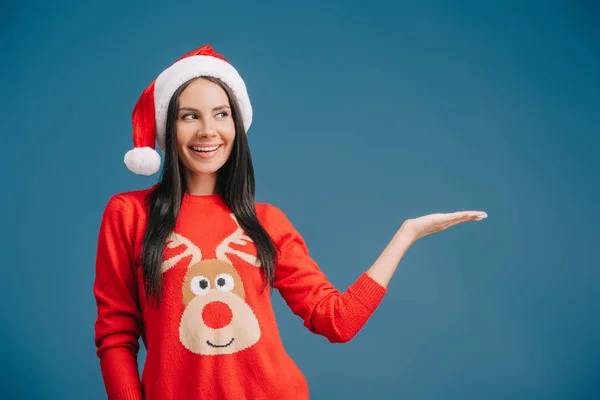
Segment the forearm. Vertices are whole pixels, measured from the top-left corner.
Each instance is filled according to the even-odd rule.
[[[327,297],[323,298],[313,309],[308,327],[313,332],[325,336],[333,343],[343,343],[349,341],[359,332],[378,306],[386,293],[386,289],[364,272],[344,293],[336,291]]]
[[[414,235],[410,234],[405,230],[401,228],[394,236],[378,258],[371,267],[367,270],[367,274],[375,281],[384,287],[387,287],[401,260],[408,249],[414,242]]]
[[[323,300],[315,309],[311,319],[311,326],[313,330],[327,337],[331,342],[346,342],[356,335],[381,301],[389,283],[403,256],[415,240],[415,236],[405,228],[401,228],[394,236],[373,265],[344,293],[336,293]]]
[[[121,345],[114,345],[116,346],[100,350],[100,365],[107,395],[109,400],[143,400],[140,378],[138,370],[137,353],[135,346]],[[128,339],[122,340],[122,342],[127,344]],[[115,336],[124,336],[122,335],[112,335]]]
[[[143,400],[141,385],[137,369],[137,361],[126,349],[120,348],[116,348],[107,351],[101,362],[101,369],[108,399],[113,400]]]

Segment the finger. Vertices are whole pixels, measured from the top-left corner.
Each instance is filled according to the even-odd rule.
[[[482,211],[470,211],[468,215],[469,218],[473,218],[475,220],[479,221],[488,217],[487,213]]]
[[[444,219],[447,221],[453,221],[451,222],[458,221],[463,221],[471,219],[481,215],[481,212],[473,211],[459,211],[457,212],[450,213],[444,215]]]
[[[470,212],[466,211],[462,211],[458,212],[446,213],[441,213],[436,215],[438,231],[442,231],[448,229],[448,228],[461,223],[467,222],[471,217],[468,216]]]
[[[451,226],[462,223],[466,222],[475,221],[479,221],[487,217],[487,213],[480,211],[462,211],[458,212],[447,214],[446,224],[447,223]]]

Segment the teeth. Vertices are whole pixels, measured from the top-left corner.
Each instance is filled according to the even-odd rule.
[[[211,147],[202,147],[192,146],[192,148],[194,151],[205,152],[209,152],[217,150],[219,147],[219,145]]]

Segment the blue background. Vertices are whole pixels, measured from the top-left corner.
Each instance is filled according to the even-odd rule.
[[[258,199],[282,207],[306,239],[312,255],[336,286],[343,290],[368,268],[406,217],[472,208],[487,211],[490,218],[422,239],[409,250],[392,281],[385,301],[353,342],[336,346],[308,332],[277,295],[275,306],[285,346],[307,377],[314,399],[587,399],[600,397],[600,313],[598,243],[600,88],[600,7],[592,1],[387,2],[252,2],[64,1],[2,3],[0,71],[3,195],[1,309],[2,399],[103,399],[105,395],[92,336],[96,312],[92,290],[97,232],[105,204],[113,193],[147,187],[157,180],[130,174],[122,162],[124,153],[131,148],[131,111],[142,90],[168,65],[187,52],[209,42],[229,59],[246,79],[256,115],[249,136],[256,169]]]

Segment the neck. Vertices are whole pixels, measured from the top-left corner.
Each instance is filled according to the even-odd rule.
[[[188,171],[186,175],[187,193],[194,195],[198,195],[202,196],[215,194],[216,182],[217,177],[216,173],[208,175],[206,174],[195,174]]]

